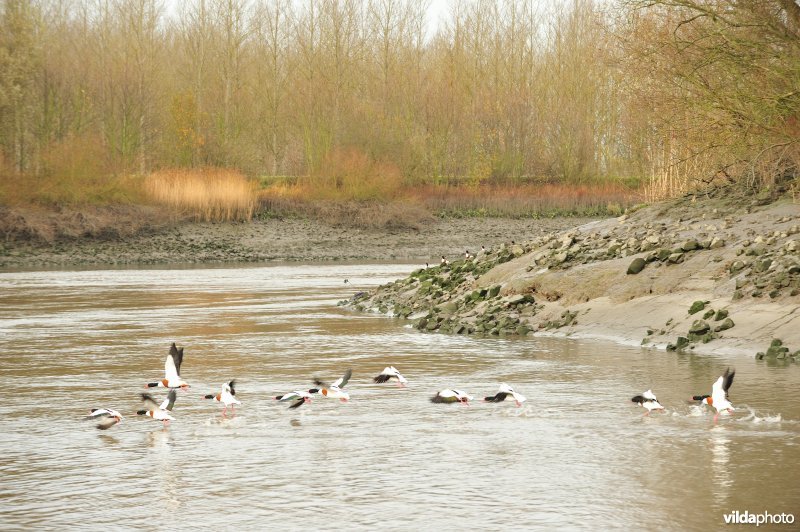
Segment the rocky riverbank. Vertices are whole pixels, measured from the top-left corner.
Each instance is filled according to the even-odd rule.
[[[522,335],[561,335],[580,338],[601,338],[671,350],[755,355],[780,364],[800,361],[800,206],[786,199],[761,206],[757,200],[744,207],[726,199],[724,190],[715,196],[690,197],[645,208],[618,218],[591,222],[570,229],[499,244],[471,258],[417,270],[407,278],[358,295],[342,304],[363,311],[378,312],[409,319],[422,331],[493,336]]]

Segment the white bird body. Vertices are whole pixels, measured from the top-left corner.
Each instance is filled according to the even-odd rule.
[[[90,413],[88,417],[93,418],[104,417],[108,416],[113,417],[124,418],[118,411],[111,409],[99,408],[101,409],[93,409]]]
[[[224,404],[224,411],[225,413],[230,406],[235,411],[235,405],[239,405],[243,404],[235,397],[236,392],[235,389],[235,379],[223,384],[220,392],[215,395],[211,394],[202,397],[206,399],[211,399],[216,402]]]
[[[274,399],[280,402],[295,401],[289,408],[294,409],[299,407],[306,403],[311,403],[312,394],[305,391],[293,391],[288,393],[274,397]]]
[[[455,389],[446,389],[437,393],[431,400],[433,403],[455,403],[453,402],[467,403],[474,398],[463,391]]]
[[[338,399],[345,401],[349,400],[350,397],[348,393],[335,386],[332,386],[328,388],[323,388],[318,391],[319,394],[329,398]]]
[[[151,410],[146,414],[156,420],[167,421],[171,421],[176,419],[170,415],[168,411],[161,409]]]
[[[406,386],[408,381],[393,365],[388,367],[384,368],[382,372],[372,380],[376,383],[383,383],[395,378],[400,386]]]
[[[313,396],[307,392],[303,391],[293,391],[276,397],[274,398],[280,402],[282,402],[299,399],[303,398],[303,399],[307,398],[309,399]]]
[[[348,401],[350,397],[349,394],[341,389],[347,384],[352,374],[352,370],[347,370],[344,375],[329,386],[327,386],[321,381],[317,379],[315,383],[319,388],[310,389],[307,393],[314,394],[318,394],[328,398],[339,399],[344,402]]]
[[[644,415],[649,415],[650,412],[654,410],[664,410],[664,408],[658,401],[655,395],[649,388],[648,390],[642,393],[641,395],[633,397],[631,400],[646,409],[648,412]]]
[[[148,416],[156,420],[163,421],[165,426],[171,421],[175,419],[170,414],[175,402],[177,394],[175,389],[171,389],[166,399],[160,404],[156,403],[152,396],[145,393],[141,394],[142,399],[144,402],[146,409],[137,411],[137,415]]]
[[[97,409],[92,409],[89,415],[84,419],[91,420],[97,420],[99,423],[95,426],[101,430],[105,430],[122,421],[123,417],[118,411],[112,409],[101,408]]]
[[[147,384],[146,387],[182,388],[183,389],[189,388],[189,384],[184,381],[180,376],[180,370],[182,362],[184,348],[177,349],[175,342],[171,344],[170,351],[165,360],[165,378],[159,381]]]
[[[708,404],[715,408],[717,413],[718,414],[724,411],[732,412],[735,410],[733,406],[727,398],[727,391],[724,385],[726,376],[720,376],[712,386],[712,394],[710,398],[704,398],[703,403]]]
[[[514,399],[517,406],[521,406],[522,403],[526,401],[525,396],[514,391],[510,386],[505,383],[501,383],[497,394],[493,396],[487,397],[486,396],[484,400],[488,402],[495,402],[495,403],[504,401],[509,395]]]

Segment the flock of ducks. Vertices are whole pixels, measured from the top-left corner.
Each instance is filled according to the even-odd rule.
[[[140,416],[147,416],[162,422],[166,428],[175,418],[171,415],[177,396],[177,389],[187,390],[190,386],[179,376],[185,350],[172,343],[165,362],[165,374],[163,379],[145,384],[145,388],[165,388],[169,390],[167,397],[160,403],[148,393],[141,393],[144,408],[135,412]],[[350,399],[349,393],[343,390],[352,375],[352,370],[347,370],[344,375],[330,385],[318,379],[314,380],[315,387],[307,390],[297,390],[273,397],[277,401],[290,403],[289,409],[294,409],[311,402],[314,395],[346,402]],[[712,386],[712,395],[696,395],[691,399],[716,408],[715,422],[720,412],[733,412],[734,408],[727,398],[728,392],[734,378],[735,370],[727,369]],[[224,405],[223,416],[227,415],[228,407],[235,416],[235,407],[242,404],[236,397],[235,380],[224,383],[219,393],[202,395],[202,399],[211,400]],[[86,419],[96,421],[96,427],[101,430],[106,430],[121,422],[124,417],[117,410],[104,408],[91,409]],[[430,400],[434,403],[458,403],[466,405],[474,398],[462,390],[452,389],[445,389],[436,393]],[[484,397],[484,402],[499,403],[511,398],[519,408],[527,399],[505,383],[501,383],[496,395]],[[373,382],[380,384],[394,381],[399,387],[405,387],[409,381],[393,366],[389,366],[373,378]],[[655,410],[664,410],[651,389],[630,399],[647,410],[646,415]]]
[[[714,421],[716,421],[720,413],[725,412],[732,413],[735,409],[728,399],[728,391],[732,384],[736,371],[729,368],[712,384],[712,391],[711,395],[693,395],[692,401],[711,406],[716,410]],[[652,390],[647,390],[640,395],[634,396],[631,401],[638,404],[648,411],[644,415],[649,416],[650,412],[654,410],[664,410],[664,407],[660,404]]]
[[[137,411],[137,415],[150,417],[163,423],[166,428],[175,418],[171,415],[177,396],[177,389],[186,390],[191,386],[179,376],[185,350],[172,343],[165,362],[165,374],[163,379],[145,384],[145,388],[169,388],[167,398],[160,403],[147,392],[140,395],[145,407]],[[343,390],[353,374],[349,369],[343,376],[330,384],[318,379],[313,380],[316,387],[306,390],[297,390],[273,397],[277,401],[291,403],[289,408],[294,409],[311,402],[314,395],[346,402],[350,399],[349,393]],[[224,383],[219,393],[203,395],[203,399],[212,400],[223,405],[223,416],[227,415],[228,407],[235,416],[235,407],[242,404],[236,397],[235,380]],[[86,419],[96,421],[96,427],[101,430],[106,430],[121,422],[123,418],[122,414],[116,410],[105,408],[97,408],[91,410]],[[430,399],[435,403],[457,403],[468,404],[473,397],[462,391],[453,389],[444,389]],[[409,381],[393,366],[389,366],[372,379],[374,383],[396,382],[398,386],[405,387]],[[519,407],[526,399],[503,382],[496,396],[485,397],[485,401],[495,403],[504,401],[510,395]]]

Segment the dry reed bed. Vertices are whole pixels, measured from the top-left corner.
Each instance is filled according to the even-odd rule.
[[[174,210],[176,215],[187,216],[199,221],[243,221],[253,219],[257,204],[256,184],[235,170],[208,168],[199,170],[177,169],[157,171],[147,176],[143,184],[145,192],[152,201],[169,207]]]

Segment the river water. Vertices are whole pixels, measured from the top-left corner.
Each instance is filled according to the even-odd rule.
[[[335,303],[359,290],[406,275],[415,265],[334,265],[15,272],[0,273],[0,377],[6,397],[0,404],[0,529],[91,527],[250,529],[376,528],[405,529],[591,528],[702,529],[722,527],[729,511],[800,514],[800,368],[754,361],[668,353],[595,342],[548,338],[502,339],[419,333],[398,320],[341,309]],[[186,348],[181,376],[193,386],[179,393],[170,428],[135,414],[144,383],[162,378],[164,358],[172,341]],[[335,380],[349,367],[353,372],[348,403],[321,397],[294,411],[270,398],[276,394],[310,387],[313,377]],[[730,397],[738,410],[714,423],[712,414],[685,402],[694,393],[709,393],[712,382],[730,365],[737,370]],[[501,381],[528,397],[523,406],[475,402],[469,406],[432,404],[428,398],[439,389],[456,386],[478,398],[495,393]],[[220,406],[200,398],[234,377],[242,403],[235,416],[222,417]],[[112,407],[126,415],[122,423],[102,432],[82,418],[94,407]],[[668,411],[648,417],[628,399],[651,387]],[[408,388],[373,384],[371,378],[387,365],[395,365],[409,380]]]

